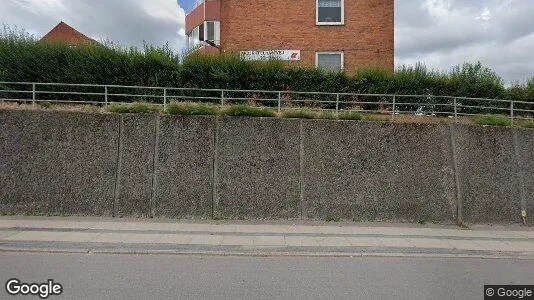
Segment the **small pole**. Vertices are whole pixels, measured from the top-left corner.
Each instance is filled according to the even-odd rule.
[[[280,114],[281,110],[281,93],[279,90],[278,95],[278,111]]]
[[[336,114],[338,117],[339,113],[339,107],[340,95],[338,94],[336,94]]]
[[[395,114],[396,108],[396,95],[393,95],[393,99],[392,114],[391,120],[394,121]]]
[[[163,103],[164,110],[166,110],[167,100],[167,90],[165,87],[163,91],[164,92]]]
[[[108,88],[109,87],[105,86],[105,104],[107,107],[108,103]]]
[[[34,82],[32,85],[32,105],[35,105],[36,99],[36,85]]]
[[[511,125],[513,128],[514,124],[514,101],[511,101],[510,104],[510,111]]]
[[[454,115],[455,123],[458,123],[457,105],[457,99],[455,96],[454,101]]]
[[[225,95],[224,90],[221,90],[221,105],[224,105],[224,97]]]

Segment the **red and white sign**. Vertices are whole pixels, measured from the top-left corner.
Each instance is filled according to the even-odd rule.
[[[266,51],[241,51],[240,54],[241,59],[246,60],[279,60],[292,61],[296,61],[300,60],[301,55],[299,50],[268,50]]]

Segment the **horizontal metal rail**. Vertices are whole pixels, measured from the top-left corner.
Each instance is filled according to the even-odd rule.
[[[171,101],[216,102],[222,104],[230,104],[246,102],[257,103],[273,110],[291,110],[307,108],[316,111],[377,113],[384,115],[391,115],[392,119],[401,114],[408,114],[438,116],[447,116],[458,121],[458,117],[483,115],[490,111],[507,115],[513,123],[514,119],[534,120],[534,102],[498,99],[448,96],[438,95],[370,94],[343,92],[327,92],[276,90],[205,89],[189,87],[161,87],[114,85],[31,82],[0,82],[0,101],[12,101],[38,103],[48,102],[55,103],[105,105],[127,103],[143,98],[147,99],[154,104],[161,105],[165,108]],[[62,99],[46,99],[52,95],[56,95]],[[70,96],[74,99],[63,99]]]

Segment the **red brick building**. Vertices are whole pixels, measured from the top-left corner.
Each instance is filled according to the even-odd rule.
[[[368,66],[378,66],[393,70],[394,64],[394,0],[199,0],[195,9],[186,15],[186,30],[189,48],[201,47],[199,51],[211,53],[239,52],[242,58],[251,60],[275,58],[289,61],[293,64],[337,70],[341,69],[352,73],[358,68]]]
[[[61,22],[56,26],[39,41],[44,42],[60,42],[65,43],[71,45],[84,45],[97,44],[99,43],[79,32],[70,26],[63,22]]]

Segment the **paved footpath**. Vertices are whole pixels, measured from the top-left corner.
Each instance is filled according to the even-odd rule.
[[[404,256],[506,258],[534,259],[534,228],[519,226],[474,226],[469,231],[453,226],[394,224],[372,223],[368,224],[344,223],[327,224],[322,222],[274,222],[256,223],[220,221],[189,221],[129,219],[76,218],[16,217],[0,217],[0,251],[96,253],[177,254],[246,255],[277,256],[285,255],[294,256]]]

